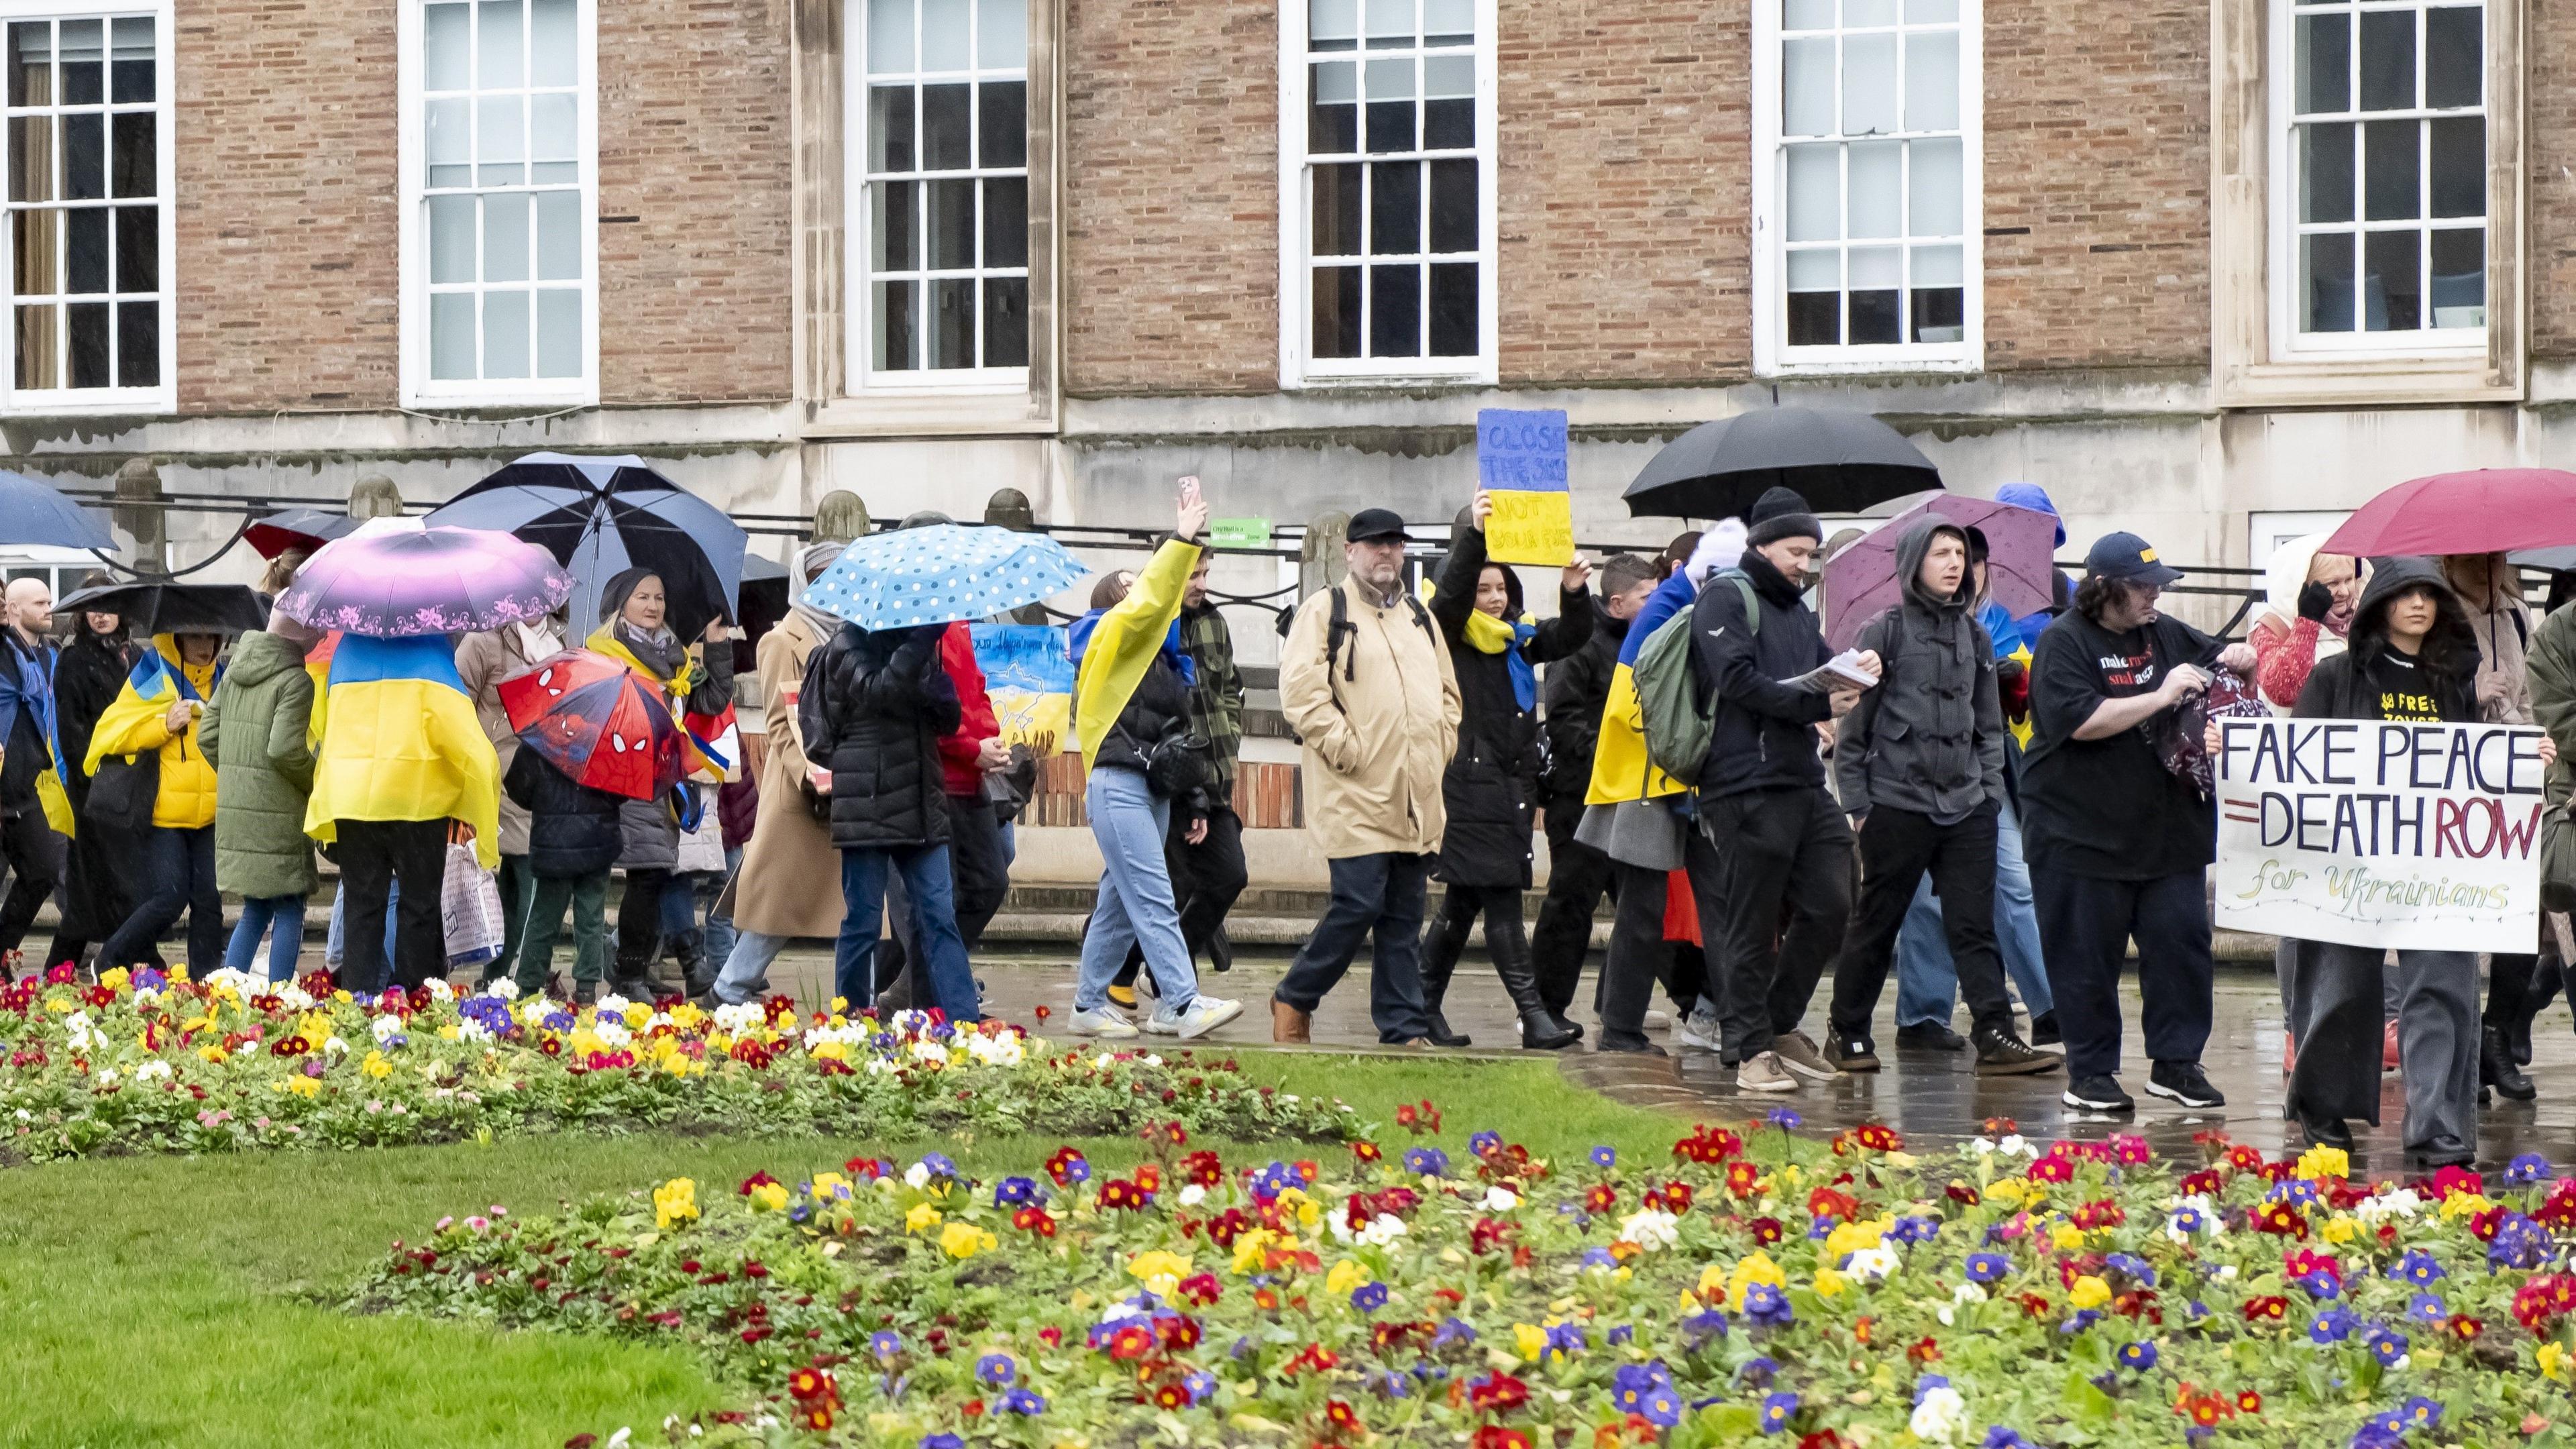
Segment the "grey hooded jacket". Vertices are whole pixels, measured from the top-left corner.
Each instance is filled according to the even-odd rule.
[[[1844,809],[1855,814],[1882,805],[1950,821],[1965,817],[1987,802],[2005,800],[2005,739],[1990,640],[1973,615],[1970,583],[1946,600],[1927,595],[1920,583],[1921,565],[1937,535],[1965,538],[1957,525],[1926,518],[1909,527],[1895,549],[1904,600],[1865,624],[1854,647],[1878,652],[1883,670],[1880,685],[1866,692],[1840,723],[1834,752],[1837,789]]]

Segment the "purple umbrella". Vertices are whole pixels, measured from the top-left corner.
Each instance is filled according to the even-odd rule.
[[[1943,493],[1905,511],[1840,552],[1824,567],[1823,592],[1829,607],[1828,640],[1837,648],[1848,647],[1869,620],[1901,600],[1895,562],[1896,544],[1915,523],[1928,516],[1982,531],[1989,547],[1989,597],[2015,618],[2050,607],[2053,600],[2053,550],[2059,520],[2047,513],[1965,495]]]
[[[541,618],[563,605],[573,590],[573,578],[543,549],[502,532],[450,527],[356,535],[330,542],[313,555],[277,602],[279,610],[313,628],[384,638],[489,630],[505,623]]]

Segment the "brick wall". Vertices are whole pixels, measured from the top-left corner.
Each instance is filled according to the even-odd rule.
[[[599,37],[601,357],[602,398],[609,403],[715,401],[782,398],[790,394],[791,69],[787,11],[783,0],[646,0],[637,4],[601,4]]]
[[[2529,217],[2527,260],[2533,357],[2576,356],[2576,0],[2526,0],[2524,34],[2527,46],[2526,167]]]
[[[2119,6],[2066,5],[2045,0],[1988,0],[1985,9],[1985,311],[1990,369],[2206,365],[2209,353],[2209,12],[2205,0],[2142,0]]]
[[[1499,185],[1500,373],[1506,384],[1722,380],[1750,369],[1749,9],[1690,0],[1588,0],[1588,4],[1509,1],[1502,6],[1498,59],[1501,163]]]
[[[186,412],[391,405],[397,400],[396,7],[378,0],[328,5],[320,0],[184,0],[175,16],[175,143],[178,397]]]
[[[1067,391],[1081,396],[1268,392],[1278,382],[1278,37],[1275,5],[1194,0],[1067,0],[1065,46],[1064,329]]]

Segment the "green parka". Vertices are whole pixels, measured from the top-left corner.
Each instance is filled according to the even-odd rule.
[[[304,895],[318,888],[312,843],[303,829],[315,760],[308,739],[314,688],[302,647],[270,632],[245,633],[234,646],[230,666],[201,724],[200,738],[205,757],[217,767],[216,852],[218,887],[251,898]]]

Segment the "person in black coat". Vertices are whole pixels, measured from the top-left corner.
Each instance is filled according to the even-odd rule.
[[[1490,495],[1480,490],[1455,536],[1429,608],[1450,648],[1462,706],[1457,747],[1442,777],[1447,821],[1435,872],[1446,885],[1443,910],[1427,924],[1421,949],[1424,996],[1435,1045],[1465,1046],[1470,1039],[1449,1029],[1439,1008],[1475,917],[1484,914],[1487,949],[1520,1018],[1524,1047],[1558,1049],[1578,1039],[1551,1014],[1539,993],[1523,925],[1522,896],[1531,884],[1533,814],[1546,757],[1538,722],[1535,665],[1569,657],[1583,648],[1593,631],[1589,564],[1578,559],[1562,570],[1560,614],[1541,624],[1525,621],[1518,578],[1509,566],[1487,562],[1484,524],[1492,508]]]
[[[508,798],[530,812],[528,863],[534,883],[522,928],[522,950],[515,965],[515,982],[523,996],[540,991],[551,972],[552,951],[568,904],[572,908],[575,940],[575,1003],[593,1003],[608,960],[604,902],[609,873],[621,850],[621,795],[577,783],[530,746],[518,749],[502,783]]]
[[[945,624],[870,632],[847,624],[808,660],[797,710],[809,763],[829,773],[830,833],[841,855],[845,914],[836,948],[836,991],[852,1011],[872,1002],[875,954],[889,869],[901,871],[933,1004],[956,1020],[980,1020],[975,986],[955,918],[953,875],[948,859],[949,824],[938,740],[959,727],[961,703],[939,657]]]
[[[66,792],[74,811],[76,833],[70,844],[62,917],[45,965],[78,964],[91,946],[103,940],[133,913],[138,902],[130,865],[142,853],[142,835],[94,820],[86,811],[91,778],[77,767],[67,771]],[[85,760],[96,722],[123,687],[135,657],[118,614],[82,611],[74,614],[71,639],[55,665],[54,681],[59,739],[68,759]],[[95,572],[82,580],[82,588],[111,581]],[[152,950],[151,964],[160,965],[157,948]]]

